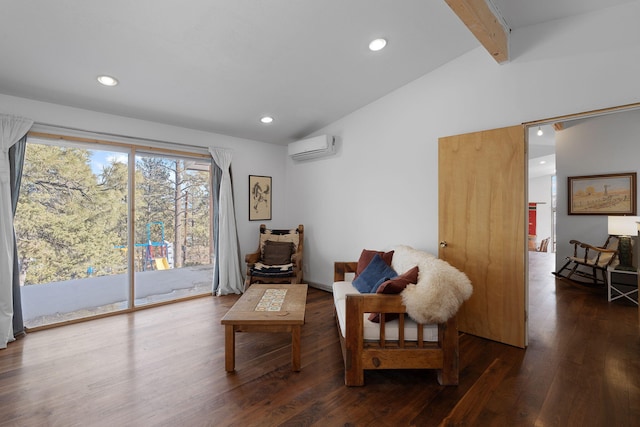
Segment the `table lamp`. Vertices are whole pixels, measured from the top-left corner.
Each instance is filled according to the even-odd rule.
[[[636,269],[633,265],[633,252],[631,238],[638,235],[638,225],[637,223],[640,219],[640,217],[632,216],[608,216],[608,234],[611,235],[618,236],[619,240],[618,250],[619,264],[615,268],[616,270],[633,271]]]

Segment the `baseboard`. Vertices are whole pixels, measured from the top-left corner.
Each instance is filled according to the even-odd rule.
[[[306,283],[311,287],[325,291],[330,292],[332,292],[332,288],[331,285],[328,285],[317,283],[307,281]]]

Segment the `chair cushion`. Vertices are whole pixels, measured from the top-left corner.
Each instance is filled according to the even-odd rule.
[[[333,291],[334,303],[342,336],[346,338],[346,295],[360,293],[353,287],[352,282],[343,281],[333,283]],[[375,341],[379,340],[379,333],[380,325],[372,322],[368,320],[369,314],[364,312],[363,316],[364,336],[365,340]],[[399,340],[398,319],[385,322],[385,336],[387,340]],[[417,330],[415,321],[408,317],[405,317],[405,327],[404,336],[406,340],[413,341],[417,341]],[[423,328],[424,341],[438,342],[438,324],[425,324]]]
[[[380,285],[384,282],[397,276],[397,274],[382,258],[379,254],[375,254],[368,266],[363,270],[359,276],[354,279],[353,284],[358,291],[362,293],[371,293],[376,291],[379,285]]]
[[[281,265],[266,265],[259,262],[254,264],[253,268],[251,268],[250,272],[252,276],[263,277],[288,277],[294,275],[293,269],[293,265],[292,263]]]
[[[289,264],[291,261],[291,256],[294,250],[294,244],[291,242],[279,242],[267,240],[264,245],[262,257],[262,263],[266,265],[278,265]]]

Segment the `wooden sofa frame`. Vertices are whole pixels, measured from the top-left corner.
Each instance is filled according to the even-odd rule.
[[[423,341],[423,324],[417,324],[417,341],[404,340],[405,320],[406,310],[400,295],[378,294],[355,294],[346,296],[346,336],[342,336],[338,316],[334,312],[340,337],[345,369],[345,385],[350,386],[364,386],[364,370],[389,369],[436,369],[439,383],[443,385],[458,385],[458,341],[457,320],[455,316],[446,322],[438,325],[438,342]],[[380,315],[380,341],[364,341],[363,320],[364,313],[400,313],[398,325],[398,340],[386,340],[384,315]],[[358,262],[334,262],[334,282],[345,281],[345,273],[355,273]]]

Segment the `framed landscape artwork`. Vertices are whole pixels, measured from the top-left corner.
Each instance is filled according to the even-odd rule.
[[[272,212],[272,186],[271,184],[272,178],[268,176],[263,176],[249,175],[249,221],[267,220],[271,220]]]
[[[637,208],[636,191],[636,172],[624,173],[568,177],[568,215],[636,215]]]

